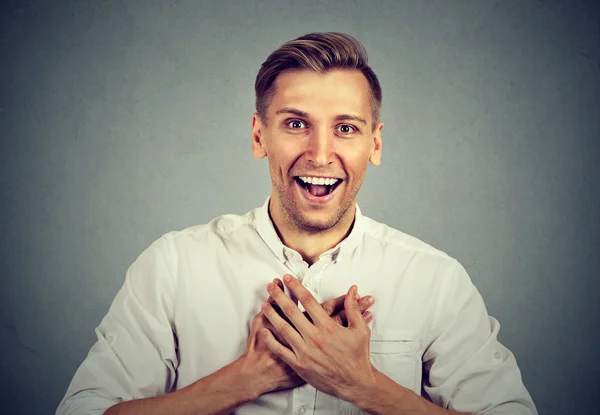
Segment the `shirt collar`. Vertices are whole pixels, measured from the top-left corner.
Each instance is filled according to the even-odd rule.
[[[286,251],[293,251],[283,244],[278,235],[269,214],[269,208],[270,196],[268,196],[262,207],[255,210],[254,216],[256,229],[259,235],[282,263],[287,262]],[[349,235],[334,247],[321,254],[320,258],[331,258],[334,262],[338,262],[344,257],[352,253],[361,239],[364,232],[364,218],[357,203],[356,208],[355,218],[352,229]]]

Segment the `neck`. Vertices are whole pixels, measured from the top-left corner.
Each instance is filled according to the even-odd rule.
[[[334,247],[347,237],[350,233],[353,227],[356,210],[355,202],[351,208],[345,213],[338,223],[331,228],[326,230],[312,231],[300,228],[288,218],[285,217],[280,206],[274,207],[275,200],[272,196],[269,203],[269,215],[279,237],[284,245],[298,252],[302,257],[310,266],[318,260],[321,254]]]

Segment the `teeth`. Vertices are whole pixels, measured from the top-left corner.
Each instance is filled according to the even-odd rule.
[[[331,178],[323,178],[303,177],[298,177],[305,183],[311,184],[326,185],[332,185],[339,181],[339,179]]]

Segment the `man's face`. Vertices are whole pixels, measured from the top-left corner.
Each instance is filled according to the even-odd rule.
[[[255,113],[253,119],[253,155],[258,158],[267,157],[272,181],[272,209],[280,209],[282,216],[289,224],[305,231],[318,232],[333,228],[345,215],[354,214],[353,206],[365,176],[368,162],[376,165],[380,163],[382,122],[378,124],[373,132],[370,88],[366,79],[360,71],[334,70],[323,75],[310,71],[285,72],[278,76],[275,86],[275,93],[267,111],[267,126]],[[338,180],[332,185],[308,184],[318,178]]]

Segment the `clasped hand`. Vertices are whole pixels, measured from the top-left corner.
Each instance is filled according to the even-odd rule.
[[[318,390],[347,400],[366,386],[374,383],[374,369],[371,364],[369,352],[370,330],[363,316],[358,300],[357,286],[352,285],[344,299],[344,308],[349,327],[338,324],[321,306],[305,287],[297,280],[286,274],[283,281],[303,306],[310,320],[276,284],[270,283],[267,287],[269,294],[288,320],[281,316],[269,301],[265,302],[261,308],[264,315],[272,325],[274,332],[265,327],[258,333],[270,351],[289,366],[299,376]]]

